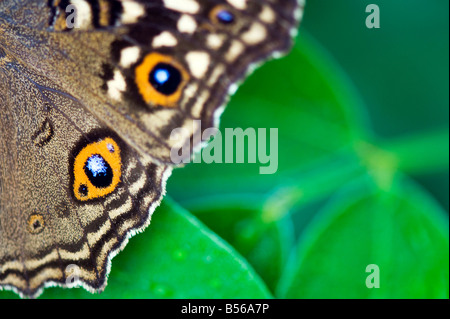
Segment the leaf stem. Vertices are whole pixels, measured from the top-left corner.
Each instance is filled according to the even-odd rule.
[[[408,174],[422,174],[446,171],[449,169],[449,133],[448,128],[440,130],[404,137],[385,143],[380,143],[382,149],[393,155],[396,160],[398,169]]]
[[[291,176],[291,182],[274,190],[264,204],[261,217],[265,223],[269,223],[281,219],[298,206],[307,204],[325,198],[337,190],[344,184],[358,176],[364,172],[365,168],[361,166],[357,158],[351,153],[345,153],[336,155],[300,173],[295,173]]]

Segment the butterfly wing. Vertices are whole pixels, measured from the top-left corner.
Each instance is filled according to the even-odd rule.
[[[149,155],[158,163],[172,164],[171,151],[176,146],[199,142],[193,140],[194,133],[214,125],[230,93],[236,90],[235,84],[257,65],[277,53],[286,51],[290,47],[292,36],[296,29],[302,8],[296,0],[236,0],[222,1],[200,0],[106,1],[57,1],[33,4],[43,17],[36,21],[28,22],[30,8],[22,13],[23,18],[8,23],[4,35],[7,42],[16,44],[10,49],[11,53],[22,58],[25,64],[46,75],[50,79],[60,84],[63,90],[84,103],[95,117],[111,127],[131,146]],[[66,25],[71,13],[69,6],[73,6],[84,19],[79,18],[78,28],[70,28]],[[177,139],[170,139],[174,128],[184,128],[184,134]],[[17,39],[22,33],[33,39],[32,43],[27,39]],[[22,16],[15,11],[15,16]]]
[[[147,225],[151,214],[163,195],[165,181],[173,163],[171,155],[174,146],[189,144],[196,147],[193,134],[216,124],[220,111],[239,81],[258,64],[272,56],[289,48],[301,14],[302,4],[295,0],[154,0],[144,1],[122,0],[21,1],[4,0],[0,4],[0,247],[0,286],[12,288],[23,295],[36,296],[46,284],[66,284],[69,266],[74,264],[81,268],[80,282],[91,290],[100,290],[105,286],[109,259],[126,243],[129,236]],[[170,139],[175,128],[184,128],[178,139]]]
[[[85,112],[79,101],[63,92],[59,87],[44,77],[33,74],[4,52],[0,59],[0,161],[0,286],[12,288],[23,296],[35,296],[40,293],[44,285],[82,284],[91,290],[98,290],[105,287],[109,261],[124,245],[130,236],[148,225],[152,213],[161,200],[170,168],[155,165],[149,156],[139,153],[128,145],[109,128],[104,126],[92,114]],[[73,270],[70,265],[76,265],[80,282],[67,281]],[[103,165],[111,168],[101,179],[102,168],[100,158],[104,158]],[[77,161],[82,164],[82,172],[76,172]],[[87,196],[83,197],[79,190],[85,190]],[[111,184],[105,189],[105,179]],[[95,179],[92,172],[100,173]]]

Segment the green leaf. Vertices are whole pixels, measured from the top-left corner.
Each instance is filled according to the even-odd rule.
[[[248,260],[270,289],[274,291],[289,254],[294,244],[293,229],[292,221],[289,216],[275,220],[268,221],[264,219],[262,204],[264,203],[264,198],[256,196],[244,195],[237,196],[223,195],[221,196],[205,197],[185,203],[185,207],[210,228],[229,243]]]
[[[221,126],[223,134],[225,128],[278,128],[278,174],[261,176],[258,169],[265,164],[191,164],[175,171],[168,184],[169,194],[196,214],[215,234],[180,207],[167,200],[156,212],[151,225],[146,231],[130,241],[125,250],[114,259],[108,286],[97,298],[271,298],[271,293],[278,284],[277,297],[296,298],[380,298],[448,297],[448,229],[442,225],[448,222],[442,209],[408,181],[398,181],[398,169],[420,172],[443,167],[448,161],[439,148],[443,140],[448,139],[448,130],[418,139],[407,136],[382,147],[371,141],[370,130],[362,113],[364,106],[346,76],[318,44],[303,33],[292,53],[286,58],[268,63],[249,78],[234,97],[223,116]],[[295,218],[297,231],[302,231],[300,240],[287,268],[283,268],[292,237],[290,211],[300,210]],[[45,291],[43,298],[93,298],[82,289],[66,290],[54,288]],[[381,289],[368,289],[365,284],[368,275],[365,271],[368,264],[379,264],[381,272]],[[314,223],[309,224],[310,215],[304,214],[304,206],[314,212],[317,205],[339,189],[339,193],[317,217]],[[352,180],[368,172],[373,180],[359,181],[351,187],[344,187]],[[0,298],[16,295],[0,292]]]
[[[315,221],[303,235],[284,275],[278,290],[278,296],[285,298],[449,298],[449,249],[448,216],[438,205],[408,180],[397,178],[390,192],[382,191],[368,179],[360,180],[340,193],[317,217]],[[366,266],[376,264],[380,270],[380,288],[367,289],[366,280],[370,273],[366,273]]]
[[[125,250],[112,260],[113,264],[107,287],[103,293],[92,295],[81,288],[75,289],[47,288],[42,296],[44,298],[183,298],[272,298],[267,288],[259,277],[241,256],[236,253],[231,247],[209,230],[186,211],[169,200],[165,200],[162,205],[155,212],[150,226],[143,234],[131,239]]]
[[[192,211],[215,232],[225,239],[242,254],[263,278],[270,289],[274,289],[285,261],[286,250],[291,244],[282,235],[287,234],[286,221],[289,207],[283,207],[275,196],[270,196],[270,202],[266,203],[267,192],[271,193],[276,185],[289,187],[293,184],[298,185],[296,179],[312,167],[321,174],[302,189],[301,193],[314,200],[318,197],[326,196],[359,169],[357,156],[353,149],[355,137],[362,135],[359,125],[362,117],[355,112],[362,105],[349,82],[333,63],[329,61],[323,50],[308,37],[303,36],[287,58],[268,63],[249,78],[233,98],[222,118],[221,129],[224,138],[225,128],[279,128],[278,148],[279,172],[273,175],[259,175],[260,164],[191,164],[184,168],[175,170],[168,184],[169,193]],[[327,178],[329,174],[320,167],[322,162],[331,163],[330,169],[335,169],[336,181],[331,184]],[[236,195],[244,199],[246,194],[260,194],[259,199],[251,198],[239,203],[230,199]],[[292,198],[281,198],[281,203],[289,202]],[[200,203],[201,207],[191,206],[192,202]],[[335,164],[337,157],[342,164]],[[274,82],[274,77],[282,79]]]
[[[175,170],[169,182],[168,191],[180,202],[200,195],[230,193],[251,193],[268,191],[291,176],[292,171],[296,171],[344,149],[353,147],[354,137],[362,135],[360,125],[364,118],[356,111],[364,108],[349,82],[336,65],[331,62],[322,49],[309,38],[303,34],[290,54],[285,58],[269,62],[250,76],[231,101],[222,117],[221,128],[223,141],[225,137],[225,128],[267,128],[278,128],[278,173],[273,175],[259,175],[259,167],[268,165],[263,163],[251,164],[203,164],[193,163],[182,169]]]

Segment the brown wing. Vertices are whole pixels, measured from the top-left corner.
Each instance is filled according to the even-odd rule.
[[[82,107],[79,102],[43,77],[34,75],[9,56],[4,53],[0,60],[0,286],[13,289],[24,296],[37,296],[45,285],[65,285],[69,275],[73,273],[73,265],[78,268],[79,282],[67,281],[69,285],[82,284],[91,290],[103,289],[106,283],[109,261],[133,233],[146,227],[155,208],[159,203],[164,192],[165,181],[171,169],[153,164],[150,157],[139,153],[127,145],[115,132],[104,126]],[[112,169],[104,172],[93,164],[89,171],[89,158],[97,159],[104,158],[103,164]],[[82,172],[77,172],[75,166],[78,161],[82,164]],[[111,181],[118,177],[118,183]],[[91,172],[98,173],[95,178]]]

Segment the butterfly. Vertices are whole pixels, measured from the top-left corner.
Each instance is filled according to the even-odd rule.
[[[259,64],[290,49],[305,5],[299,0],[77,0],[23,1],[3,0],[0,4],[0,288],[12,290],[24,297],[36,297],[48,286],[68,286],[71,264],[79,268],[78,284],[90,291],[101,291],[105,288],[111,260],[126,244],[129,238],[148,227],[152,214],[164,195],[166,182],[174,166],[170,151],[178,144],[195,144],[194,134],[209,127],[216,126],[224,105],[241,80]],[[176,141],[169,137],[175,128],[185,128]]]

